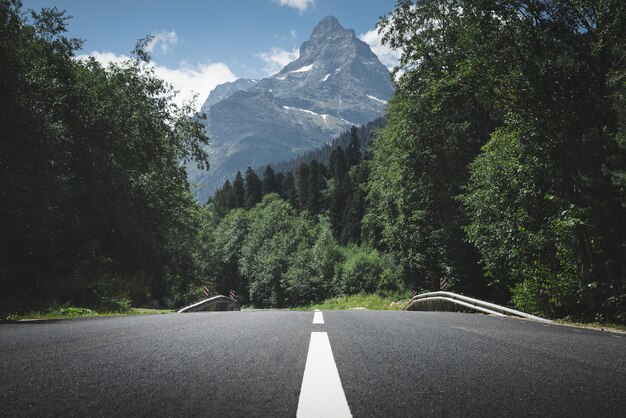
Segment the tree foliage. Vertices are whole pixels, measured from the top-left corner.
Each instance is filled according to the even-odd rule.
[[[53,300],[90,302],[109,293],[124,293],[139,301],[183,292],[202,272],[202,265],[196,257],[201,247],[201,210],[190,194],[185,171],[180,161],[195,160],[202,167],[207,167],[207,158],[202,149],[207,140],[201,125],[187,117],[189,109],[173,106],[171,89],[154,75],[146,62],[138,59],[104,68],[94,60],[80,61],[73,56],[81,41],[64,38],[67,17],[55,9],[45,9],[26,18],[19,1],[1,1],[0,6],[1,41],[0,46],[0,188],[0,275],[3,305],[8,306],[9,300],[44,305]]]
[[[403,71],[390,107],[387,126],[374,146],[368,194],[369,211],[365,218],[369,229],[380,231],[383,246],[402,258],[415,273],[421,286],[435,288],[438,277],[446,276],[455,288],[494,298],[540,314],[555,316],[567,315],[626,321],[626,265],[623,180],[624,41],[626,32],[626,5],[616,0],[543,1],[496,0],[400,1],[391,15],[379,21],[385,43],[403,52],[398,71]],[[476,268],[480,260],[487,282]]]
[[[284,307],[313,303],[335,295],[363,292],[393,292],[404,288],[436,290],[444,276],[452,289],[551,317],[565,316],[626,322],[626,2],[611,0],[399,0],[393,12],[378,22],[384,43],[401,52],[394,93],[385,119],[348,131],[331,144],[293,160],[255,171],[251,168],[226,182],[202,208],[191,196],[183,163],[208,166],[201,115],[192,115],[191,107],[173,105],[171,88],[154,76],[145,47],[150,38],[139,41],[132,61],[104,68],[93,59],[79,60],[73,55],[82,42],[64,37],[68,17],[54,8],[26,16],[18,0],[0,0],[0,281],[2,310],[10,309],[9,300],[34,306],[68,301],[91,304],[106,303],[114,295],[138,304],[170,295],[181,302],[198,297],[203,286],[223,294],[234,289],[242,302],[261,307]]]
[[[229,287],[237,291],[243,300],[257,307],[284,307],[304,305],[321,301],[327,298],[350,292],[372,292],[385,293],[402,289],[402,274],[391,256],[379,254],[376,250],[360,250],[356,247],[347,250],[337,243],[327,216],[312,217],[308,211],[301,213],[275,193],[264,197],[260,203],[250,210],[239,209],[232,211],[222,219],[215,232],[220,264],[216,271],[223,282],[222,293]],[[365,254],[363,261],[355,261],[353,255]],[[367,277],[361,279],[357,277],[363,272],[367,272]]]

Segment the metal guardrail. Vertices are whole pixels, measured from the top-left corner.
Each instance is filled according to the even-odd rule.
[[[198,302],[183,308],[178,311],[178,313],[194,312],[207,311],[241,311],[240,303],[236,300],[222,295],[218,295]]]
[[[452,304],[471,309],[484,313],[499,316],[512,316],[519,317],[541,322],[551,323],[552,321],[516,310],[454,293],[441,291],[437,292],[431,292],[415,295],[403,309],[406,310],[418,310],[421,308],[429,308],[425,310],[448,310],[446,309],[439,309],[448,304]]]

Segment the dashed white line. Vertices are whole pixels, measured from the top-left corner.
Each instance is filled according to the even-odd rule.
[[[312,332],[297,410],[297,417],[352,417],[342,386],[328,337],[327,332]]]
[[[324,321],[322,312],[318,310],[317,309],[314,313],[313,322],[311,323],[316,324],[324,324]]]

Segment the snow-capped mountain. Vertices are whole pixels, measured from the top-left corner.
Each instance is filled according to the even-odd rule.
[[[366,123],[382,115],[393,88],[391,75],[366,43],[358,39],[353,30],[344,29],[335,17],[327,16],[315,27],[309,40],[301,44],[299,58],[285,66],[279,73],[261,80],[241,79],[218,86],[211,92],[201,109],[207,114],[206,129],[211,142],[208,148],[211,166],[209,172],[199,172],[193,168],[189,168],[190,180],[200,186],[195,189],[201,203],[238,170],[244,171],[247,166],[255,167],[292,158],[306,151],[323,145],[352,126]]]

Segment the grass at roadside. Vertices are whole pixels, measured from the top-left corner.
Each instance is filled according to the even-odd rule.
[[[364,308],[372,310],[401,310],[409,298],[409,294],[396,294],[388,296],[383,296],[367,294],[359,294],[355,295],[345,296],[329,299],[319,304],[295,308],[299,310],[310,310],[314,309],[327,310],[339,310],[359,308]]]
[[[10,321],[29,320],[67,319],[93,317],[104,317],[113,316],[134,315],[161,314],[174,312],[173,310],[165,309],[157,309],[131,308],[127,311],[123,312],[101,312],[85,308],[75,307],[65,307],[45,312],[34,312],[19,314],[9,314],[5,319]]]
[[[560,325],[599,330],[615,332],[626,333],[626,325],[608,323],[594,322],[587,323],[581,322],[575,322],[568,320],[558,319],[554,321]]]

